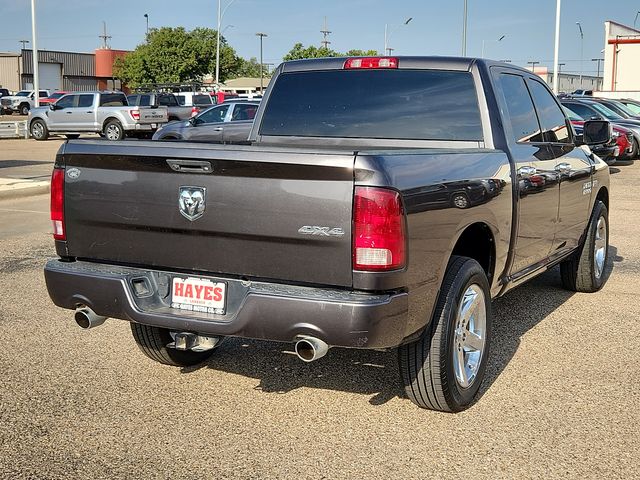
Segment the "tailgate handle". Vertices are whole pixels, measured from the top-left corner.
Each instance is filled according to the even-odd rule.
[[[194,160],[168,159],[166,161],[172,170],[177,172],[192,173],[206,173],[208,174],[213,172],[212,164],[208,161]]]

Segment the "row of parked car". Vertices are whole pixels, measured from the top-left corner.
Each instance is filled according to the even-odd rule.
[[[40,94],[40,107],[35,107],[35,91],[24,91],[0,98],[0,105],[3,113],[28,113],[28,129],[35,140],[46,140],[50,134],[62,134],[69,138],[77,138],[82,134],[97,133],[109,140],[120,140],[126,137],[134,137],[170,140],[190,140],[239,143],[246,142],[261,97],[249,100],[220,92],[180,92],[176,94],[167,92],[144,92],[127,95],[121,92],[74,92],[58,91],[51,94],[44,89]]]
[[[611,142],[605,145],[593,147],[594,152],[609,164],[613,164],[618,160],[629,160],[640,157],[640,101],[629,99],[610,99],[586,96],[564,96],[559,99],[566,110],[567,114],[577,133],[581,133],[582,126],[585,120],[607,120],[612,124],[613,138]]]

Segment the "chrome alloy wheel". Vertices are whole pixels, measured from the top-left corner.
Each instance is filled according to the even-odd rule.
[[[107,128],[105,133],[108,140],[118,140],[120,136],[120,131],[118,126],[114,124],[110,124]]]
[[[32,126],[32,135],[34,138],[39,139],[43,138],[44,134],[44,128],[41,122],[35,122]]]
[[[457,383],[463,388],[469,388],[475,380],[483,357],[486,343],[486,311],[485,296],[479,285],[471,284],[464,293],[457,314],[454,336],[453,364]]]
[[[604,270],[607,250],[607,224],[604,217],[600,216],[597,223],[595,235],[594,248],[594,271],[596,278],[600,278]]]

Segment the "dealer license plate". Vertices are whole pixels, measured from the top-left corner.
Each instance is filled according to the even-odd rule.
[[[219,314],[225,314],[226,288],[226,283],[222,282],[214,282],[207,279],[192,277],[174,277],[172,283],[172,288],[171,307],[176,309],[206,313]]]

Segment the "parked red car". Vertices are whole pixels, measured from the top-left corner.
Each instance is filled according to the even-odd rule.
[[[50,97],[40,99],[40,105],[48,105],[54,103],[60,98],[70,92],[62,91],[57,91],[53,93],[49,96]]]
[[[226,100],[228,100],[232,98],[239,98],[239,95],[235,93],[232,93],[220,91],[218,92],[211,92],[210,94],[213,99],[214,99],[214,103],[218,104],[222,103]]]

